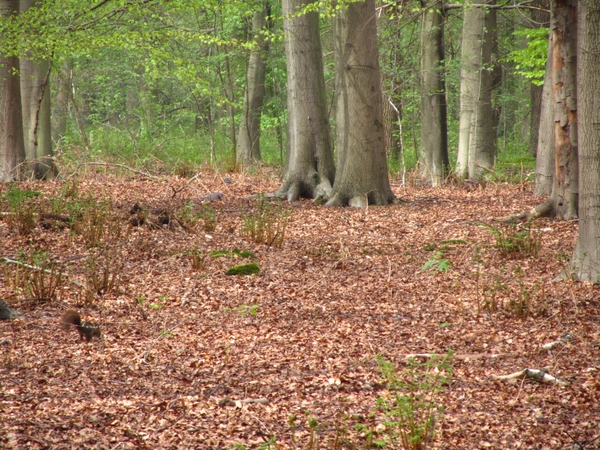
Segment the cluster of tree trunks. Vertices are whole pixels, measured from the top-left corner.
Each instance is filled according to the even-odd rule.
[[[52,143],[51,139],[49,78],[51,64],[49,60],[33,60],[4,55],[0,57],[0,180],[5,182],[32,176],[42,179],[53,178],[56,174],[56,168],[52,159]],[[0,0],[0,16],[7,17],[27,10],[41,0]]]

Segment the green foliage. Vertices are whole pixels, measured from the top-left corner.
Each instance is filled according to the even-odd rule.
[[[250,316],[255,317],[258,313],[260,310],[260,306],[255,304],[252,305],[242,304],[232,309],[237,312],[241,315],[241,316],[246,317]]]
[[[494,247],[498,250],[501,257],[506,258],[516,258],[525,256],[529,256],[535,258],[541,248],[541,232],[532,227],[533,221],[528,222],[520,227],[514,220],[508,223],[500,224],[497,228],[484,223],[478,224],[490,231],[493,235],[496,241]]]
[[[402,448],[406,450],[419,450],[426,449],[433,445],[438,411],[442,411],[443,407],[437,403],[436,397],[449,382],[452,377],[453,371],[451,364],[453,352],[449,351],[444,358],[432,357],[422,364],[413,358],[409,359],[407,366],[401,373],[397,372],[393,364],[380,356],[377,357],[377,362],[383,378],[386,382],[389,393],[377,399],[377,406],[384,414],[385,418],[384,422],[385,432],[381,439],[392,448]]]
[[[41,195],[38,191],[24,190],[15,185],[11,185],[4,195],[0,204],[3,205],[2,210],[6,210],[7,214],[5,218],[9,228],[16,230],[18,234],[22,236],[29,235],[37,225],[36,213],[39,214],[39,209],[34,199]]]
[[[112,203],[109,201],[99,201],[93,197],[89,196],[81,201],[68,202],[67,208],[71,209],[72,213],[76,218],[73,227],[76,234],[81,235],[85,240],[89,248],[93,248],[105,243],[113,242],[119,239],[122,234],[122,226],[119,217],[113,213]]]
[[[98,295],[103,295],[115,291],[119,285],[120,279],[124,270],[123,258],[121,257],[120,250],[116,247],[106,247],[97,254],[92,255],[87,258],[84,265],[84,269],[87,274],[86,281],[87,281],[86,298],[86,302],[90,304],[93,303]]]
[[[439,272],[445,272],[449,269],[451,265],[448,259],[443,258],[443,252],[439,251],[434,254],[431,259],[426,262],[422,267],[422,271],[430,271],[435,270]]]
[[[545,77],[545,68],[548,55],[548,40],[549,28],[535,28],[531,29],[525,29],[517,30],[512,34],[517,37],[524,37],[528,39],[528,44],[526,48],[512,51],[509,56],[508,60],[515,63],[516,73],[530,80],[534,85],[542,85]]]
[[[33,251],[27,252],[21,251],[18,257],[18,264],[3,264],[4,277],[13,292],[17,295],[23,295],[27,297],[32,301],[42,301],[46,302],[58,300],[57,299],[64,285],[64,270],[62,266],[45,251]]]
[[[232,267],[226,271],[225,275],[245,275],[257,274],[261,271],[257,262],[253,262],[247,264],[237,265]]]
[[[269,246],[280,247],[283,243],[287,227],[291,213],[291,209],[284,208],[279,199],[273,202],[263,195],[259,195],[256,200],[256,211],[248,214],[244,218],[244,223],[240,232],[241,236],[258,244],[265,244]]]

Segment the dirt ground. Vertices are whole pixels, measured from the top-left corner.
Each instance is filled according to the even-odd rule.
[[[531,185],[466,185],[432,189],[392,186],[401,204],[367,209],[327,208],[308,200],[271,207],[281,217],[291,214],[281,247],[255,243],[240,232],[256,209],[256,201],[244,197],[279,187],[275,173],[223,174],[207,170],[190,179],[170,177],[152,180],[136,174],[108,174],[99,169],[66,181],[0,185],[0,196],[15,188],[38,191],[37,206],[58,197],[110,199],[115,219],[95,247],[77,229],[55,219],[38,225],[28,234],[18,234],[8,208],[0,220],[0,257],[24,262],[26,255],[44,250],[64,268],[64,280],[56,299],[39,301],[17,283],[17,263],[0,266],[0,297],[25,317],[0,323],[0,448],[62,449],[73,448],[128,449],[333,448],[365,448],[365,431],[356,431],[356,423],[367,424],[377,439],[384,440],[394,432],[375,402],[391,395],[376,359],[377,355],[394,364],[398,373],[406,373],[408,354],[453,354],[451,378],[433,398],[439,407],[434,449],[546,449],[600,449],[600,289],[594,285],[569,281],[552,282],[570,258],[577,237],[577,222],[540,219],[520,239],[532,246],[515,252],[498,241],[526,228],[502,225],[502,219],[538,204]],[[80,342],[77,333],[59,330],[59,318],[66,309],[76,309],[101,327],[104,339]],[[544,383],[531,378],[495,379],[525,369],[542,369],[562,383]],[[224,275],[231,266],[254,261],[261,267],[258,275]],[[185,220],[185,210],[194,214],[213,210],[216,229],[204,230],[204,221]],[[103,274],[105,266],[115,283],[102,291],[91,292],[93,274]],[[567,331],[574,338],[548,351],[541,346],[560,339]],[[131,212],[136,203],[146,215],[137,223]],[[219,191],[225,195],[213,201],[202,197]]]

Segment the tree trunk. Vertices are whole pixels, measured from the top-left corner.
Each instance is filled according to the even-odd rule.
[[[368,203],[382,205],[391,203],[394,199],[389,183],[384,139],[381,80],[378,57],[375,0],[367,0],[363,2],[351,3],[334,18],[336,98],[336,129],[338,162],[333,197],[326,203],[332,206],[345,205],[366,207]]]
[[[20,59],[21,75],[21,93],[23,128],[26,159],[30,161],[28,169],[37,179],[53,179],[56,175],[57,171],[52,158],[51,119],[51,107],[50,76],[51,62],[47,60],[40,60]],[[20,11],[24,12],[41,1],[40,0],[20,0]]]
[[[548,45],[548,58],[546,64],[546,70],[542,93],[541,104],[540,119],[536,155],[535,186],[534,195],[541,196],[547,196],[551,195],[554,175],[554,142],[553,135],[554,131],[553,122],[554,112],[553,114],[552,85],[552,38],[550,34]]]
[[[553,136],[554,172],[551,195],[546,201],[529,211],[519,214],[517,218],[523,220],[528,220],[543,216],[551,216],[570,220],[578,217],[579,178],[577,118],[577,24],[576,20],[577,0],[552,0],[552,17],[550,31],[552,42],[552,90],[553,112]]]
[[[530,128],[528,149],[527,151],[535,156],[537,156],[538,145],[540,126],[542,114],[542,99],[544,87],[530,83],[531,114],[530,119]],[[548,24],[550,19],[549,12],[537,10],[531,10],[531,17],[534,22],[534,28],[539,28]],[[548,8],[547,0],[538,0],[533,4],[541,8]]]
[[[600,3],[596,0],[579,0],[577,17],[578,21],[577,50],[577,90],[579,161],[579,171],[581,195],[579,207],[579,226],[578,241],[569,265],[565,270],[563,277],[568,276],[576,279],[600,283],[600,72]]]
[[[491,66],[492,34],[495,30],[493,25],[495,21],[495,10],[486,11],[480,7],[470,7],[465,3],[464,14],[461,65],[460,110],[459,139],[456,175],[462,178],[480,179],[486,171],[491,170],[494,164],[495,142],[493,130],[494,119],[491,100],[492,88],[492,77],[489,69]],[[489,3],[485,0],[473,0],[471,4],[478,4]]]
[[[72,90],[71,83],[70,68],[67,62],[58,71],[58,72],[53,78],[53,84],[55,91],[51,108],[52,112],[51,116],[52,138],[55,143],[65,136],[69,109],[68,106],[71,88]]]
[[[288,139],[289,150],[286,160],[286,169],[282,178],[283,184],[276,194],[285,197],[290,201],[303,197],[312,198],[329,198],[335,174],[330,125],[328,117],[318,14],[314,12],[295,14],[313,0],[283,0],[285,47],[287,63]]]
[[[0,182],[6,182],[22,178],[22,164],[25,158],[25,151],[23,133],[19,71],[20,69],[19,60],[17,56],[5,57],[0,55]],[[19,7],[19,0],[0,0],[0,17],[4,18],[18,13]]]
[[[551,28],[553,42],[552,47],[553,82],[554,118],[554,147],[555,169],[553,191],[551,198],[554,215],[568,220],[578,218],[578,173],[577,122],[577,91],[576,78],[577,56],[577,34],[576,11],[577,0],[552,0],[553,14]]]
[[[422,117],[421,130],[421,146],[419,164],[420,178],[427,184],[434,186],[440,186],[443,182],[446,170],[449,165],[447,129],[447,114],[445,92],[443,27],[442,3],[435,6],[427,7],[423,14],[421,26],[421,69],[422,77],[421,112]]]
[[[238,164],[245,165],[261,160],[260,140],[261,114],[265,95],[266,55],[268,48],[268,42],[264,37],[262,32],[266,25],[267,5],[264,1],[262,10],[255,13],[252,22],[252,29],[257,46],[251,51],[247,73],[247,81],[242,114],[238,135],[236,160]]]

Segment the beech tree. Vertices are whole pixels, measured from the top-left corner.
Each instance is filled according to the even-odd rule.
[[[341,10],[334,19],[334,32],[336,119],[337,170],[332,196],[326,204],[332,206],[345,205],[365,207],[369,204],[385,205],[395,200],[389,182],[383,126],[382,93],[377,38],[375,0],[367,0],[361,2],[351,3]]]
[[[456,171],[456,176],[478,179],[488,170],[492,169],[494,163],[495,149],[495,138],[493,130],[494,121],[492,107],[492,77],[491,73],[492,35],[495,31],[495,9],[487,10],[472,5],[488,4],[488,0],[474,0],[465,3],[464,10],[461,65],[459,138]]]
[[[422,78],[421,109],[421,140],[419,166],[421,179],[426,183],[433,186],[440,186],[443,182],[445,171],[449,167],[448,146],[446,96],[444,68],[443,13],[443,3],[437,1],[434,5],[426,6],[421,21],[421,74]]]
[[[31,162],[28,169],[35,178],[53,178],[56,174],[56,168],[52,159],[51,114],[50,85],[49,87],[51,61],[47,59],[33,59],[21,58],[20,63],[21,75],[20,79],[23,127],[26,159]],[[40,3],[40,0],[20,0],[20,12],[26,11],[31,7]]]
[[[285,197],[290,201],[296,200],[300,197],[315,198],[330,198],[335,172],[330,126],[327,109],[318,13],[314,11],[306,12],[305,8],[314,0],[283,0],[285,47],[287,67],[288,129],[288,144],[289,148],[285,172],[282,178],[283,182],[276,195]]]
[[[265,93],[266,55],[268,48],[268,43],[263,34],[267,25],[267,15],[268,5],[265,1],[261,10],[254,13],[252,21],[252,31],[257,44],[251,51],[248,65],[246,86],[241,120],[238,133],[236,163],[245,165],[255,161],[261,161],[260,144],[261,115]]]
[[[21,103],[20,79],[19,74],[20,68],[18,56],[7,56],[0,54],[0,182],[6,182],[21,178],[21,174],[23,170],[22,164],[25,158],[25,152],[23,132]],[[0,18],[6,18],[16,15],[19,9],[19,0],[0,0]]]
[[[577,121],[577,14],[577,0],[552,0],[552,16],[550,29],[551,41],[551,56],[553,120],[553,144],[554,170],[550,197],[538,206],[517,216],[520,220],[528,220],[543,216],[559,217],[568,220],[578,218],[579,176]]]
[[[577,7],[577,108],[575,117],[571,117],[572,121],[565,120],[565,125],[572,127],[577,123],[577,143],[579,163],[579,228],[577,244],[569,264],[561,277],[571,277],[576,279],[600,283],[600,71],[600,3],[596,0],[579,0],[577,6],[573,0],[565,11],[568,14],[573,13],[573,8]],[[562,145],[567,145],[567,151],[573,151],[573,142],[564,133],[564,127],[560,126],[558,139]],[[563,31],[563,47],[569,41],[566,37],[567,30],[556,30],[555,36],[560,37],[560,31]],[[567,109],[572,115],[575,111]]]

